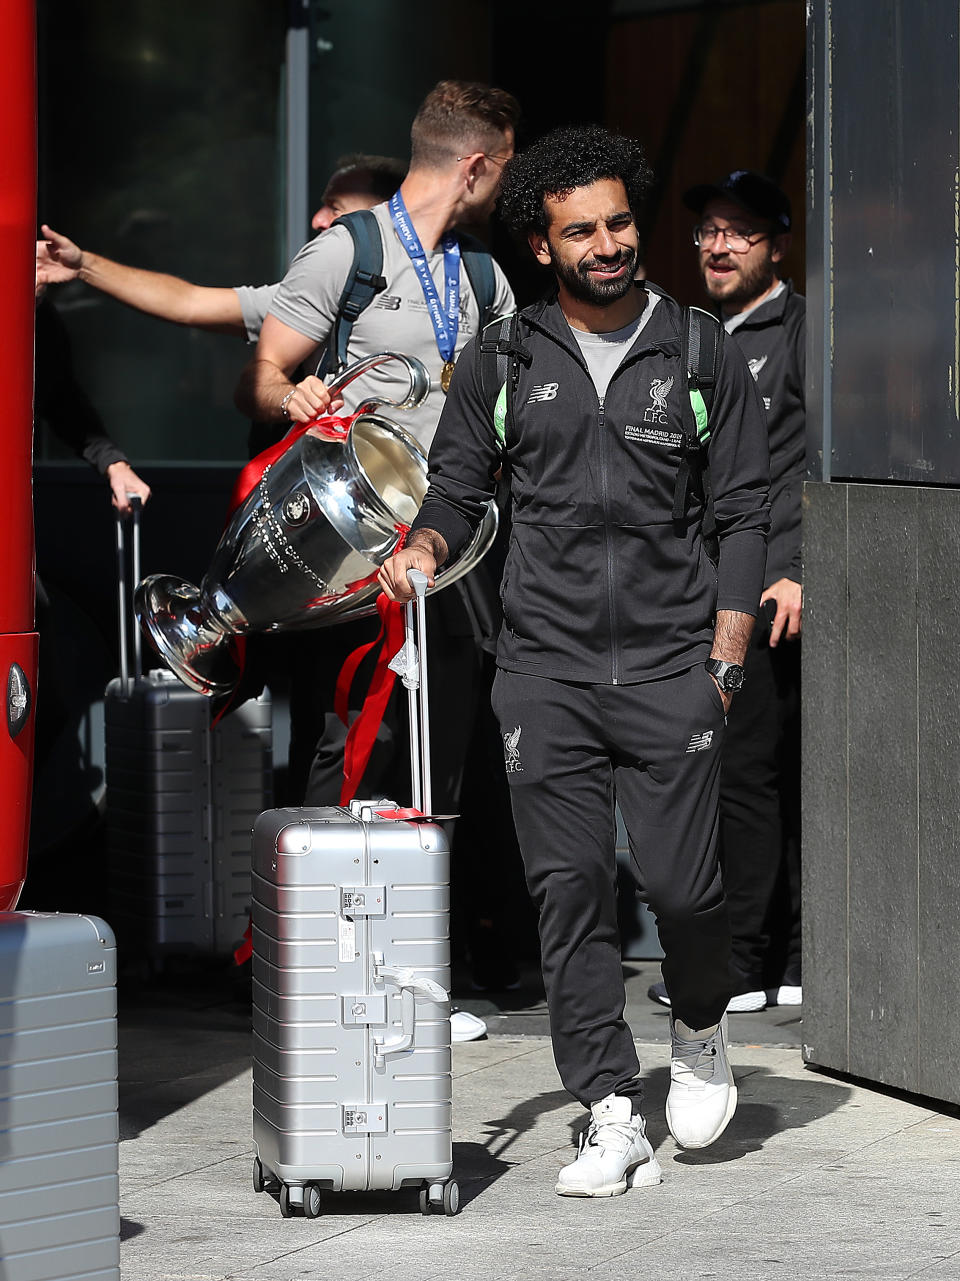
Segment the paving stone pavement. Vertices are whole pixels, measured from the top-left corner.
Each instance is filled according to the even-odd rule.
[[[668,1134],[662,1113],[668,1082],[665,1014],[638,1002],[650,976],[640,967],[632,981],[647,1092],[648,1133],[665,1172],[662,1185],[595,1202],[555,1196],[556,1170],[569,1159],[585,1113],[561,1090],[546,1036],[516,1034],[509,1009],[499,1024],[506,1032],[453,1048],[455,1159],[464,1207],[458,1217],[420,1216],[414,1193],[326,1196],[320,1219],[281,1218],[276,1199],[251,1187],[249,1019],[241,1004],[177,997],[121,1004],[121,1167],[122,1267],[125,1281],[486,1281],[574,1281],[578,1278],[745,1281],[787,1278],[960,1280],[960,1115],[957,1110],[880,1090],[803,1066],[797,1044],[776,1044],[776,1037],[798,1040],[799,1010],[732,1018],[732,1058],[741,1092],[738,1113],[722,1140],[703,1152],[681,1152]],[[537,1008],[536,993],[517,1007],[521,1019]]]

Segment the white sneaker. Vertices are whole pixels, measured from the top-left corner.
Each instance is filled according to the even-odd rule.
[[[727,1013],[754,1012],[762,1011],[767,1006],[767,993],[762,990],[743,992],[731,997],[726,1007]]]
[[[680,1020],[671,1016],[671,1082],[666,1105],[666,1118],[671,1134],[681,1147],[693,1149],[709,1146],[721,1135],[736,1110],[737,1092],[726,1054],[727,1021],[725,1014],[719,1024],[700,1030],[690,1029]]]
[[[580,1136],[577,1159],[560,1171],[555,1191],[561,1196],[602,1197],[622,1194],[630,1187],[652,1186],[660,1183],[662,1178],[661,1168],[645,1135],[643,1116],[632,1113],[631,1098],[612,1094],[591,1106],[592,1119]]]
[[[465,1042],[483,1038],[487,1032],[487,1027],[484,1021],[478,1017],[468,1012],[454,1007],[450,1013],[451,1037],[451,1042]]]
[[[802,986],[782,985],[767,996],[770,1003],[780,1006],[797,1006],[802,1004]]]

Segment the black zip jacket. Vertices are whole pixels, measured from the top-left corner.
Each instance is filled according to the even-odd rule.
[[[505,438],[511,488],[512,530],[501,589],[504,615],[496,659],[503,669],[553,678],[594,683],[633,683],[681,671],[709,656],[716,608],[756,614],[762,583],[768,515],[768,460],[765,423],[754,383],[735,344],[725,342],[712,410],[709,456],[720,549],[719,575],[701,543],[702,503],[694,500],[679,532],[671,518],[681,443],[680,307],[664,294],[611,381],[602,403],[555,296],[520,312],[519,338],[532,357],[529,367],[522,366]],[[503,457],[481,383],[478,340],[473,340],[460,356],[431,451],[429,490],[413,527],[438,530],[455,557],[478,523]]]
[[[801,583],[801,502],[805,465],[805,298],[795,292],[790,281],[781,295],[754,308],[730,336],[742,350],[757,384],[766,413],[769,438],[771,484],[770,493],[771,519],[764,588],[785,577]]]

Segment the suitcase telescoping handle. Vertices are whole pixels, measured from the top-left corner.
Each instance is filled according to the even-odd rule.
[[[142,655],[140,630],[133,612],[133,593],[141,577],[140,548],[140,524],[142,503],[139,495],[127,494],[131,507],[131,553],[128,564],[126,545],[125,519],[119,510],[116,511],[116,538],[118,593],[119,643],[121,689],[124,695],[129,694],[131,687],[128,642],[128,629],[132,626],[133,653],[134,657],[133,684],[142,673]],[[127,578],[131,580],[130,607],[128,612],[127,597]]]
[[[405,648],[409,656],[417,655],[403,675],[403,682],[408,691],[412,793],[414,808],[427,815],[432,812],[432,799],[430,759],[429,700],[426,642],[426,622],[425,599],[428,581],[427,576],[417,569],[412,568],[407,571],[408,580],[415,592],[415,599],[405,604]]]

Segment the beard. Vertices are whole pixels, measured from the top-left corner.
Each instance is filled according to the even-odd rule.
[[[593,305],[607,306],[623,298],[634,284],[637,270],[637,251],[625,246],[617,256],[603,261],[592,259],[573,265],[562,262],[556,255],[552,255],[552,266],[558,278],[572,296],[580,301]],[[616,269],[621,266],[627,267],[622,275],[609,280],[590,278],[589,271],[605,267]]]
[[[718,263],[731,266],[735,269],[719,281],[711,279],[705,273],[710,261],[701,264],[701,270],[706,291],[713,300],[725,306],[745,307],[774,284],[775,273],[772,255],[768,244],[768,253],[757,260],[745,261],[737,255],[726,254],[718,256]]]

